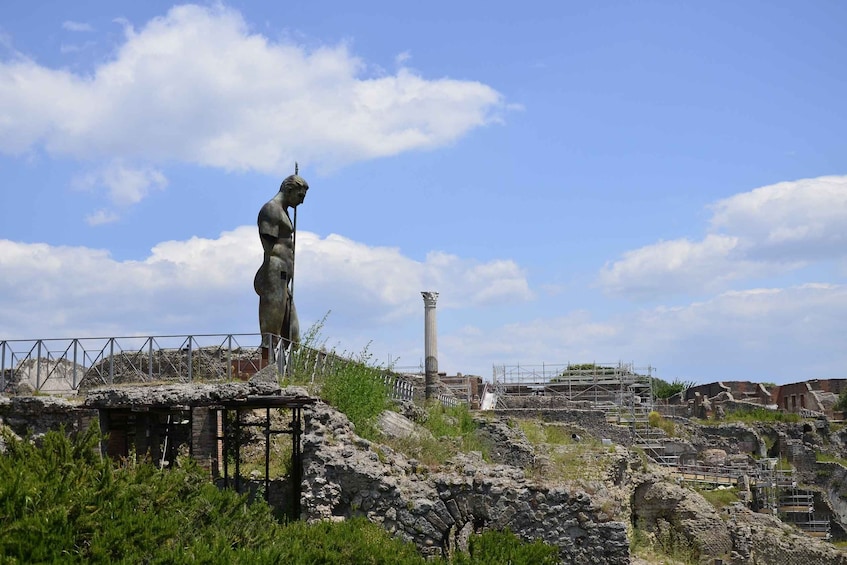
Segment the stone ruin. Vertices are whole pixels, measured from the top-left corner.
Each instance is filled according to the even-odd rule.
[[[315,399],[304,407],[298,517],[308,520],[340,520],[362,515],[400,538],[413,542],[424,555],[448,555],[466,546],[470,533],[507,527],[525,540],[542,540],[557,546],[564,563],[631,563],[630,541],[634,524],[658,537],[673,534],[701,549],[701,562],[752,565],[756,563],[847,563],[845,556],[829,544],[808,537],[771,516],[751,512],[740,503],[718,511],[696,493],[677,484],[666,470],[649,465],[614,434],[616,427],[579,410],[524,414],[517,410],[480,419],[480,435],[490,445],[491,461],[484,461],[478,453],[460,454],[432,470],[382,444],[358,437],[347,417]],[[64,426],[68,431],[80,430],[108,411],[133,410],[152,414],[164,409],[189,412],[191,452],[213,475],[221,473],[220,431],[211,415],[223,404],[259,397],[303,397],[303,389],[280,389],[274,382],[251,382],[221,384],[114,387],[90,392],[83,403],[44,396],[1,398],[0,409],[4,424],[20,435]],[[523,416],[565,425],[584,438],[614,438],[603,480],[592,484],[537,479],[527,471],[544,464],[544,458],[512,422]],[[702,441],[713,449],[760,449],[761,432],[741,433],[737,428]],[[424,433],[412,421],[394,412],[382,427],[392,434]],[[794,431],[784,429],[782,443],[804,442]],[[832,480],[847,480],[847,471],[835,465]],[[283,498],[293,493],[289,485],[281,490]],[[407,405],[404,413],[414,417],[415,408]],[[246,479],[243,489],[255,484]]]

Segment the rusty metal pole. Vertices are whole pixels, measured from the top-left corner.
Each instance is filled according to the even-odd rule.
[[[439,293],[428,291],[421,292],[423,297],[425,308],[425,400],[429,400],[437,396],[438,386],[438,364],[437,341],[436,303]]]

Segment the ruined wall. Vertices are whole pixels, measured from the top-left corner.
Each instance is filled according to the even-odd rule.
[[[526,480],[520,469],[506,465],[489,465],[478,459],[462,456],[453,462],[456,472],[429,474],[416,463],[390,450],[357,437],[345,416],[323,405],[306,410],[303,444],[304,473],[303,478],[302,517],[308,520],[341,519],[361,514],[400,538],[414,543],[426,555],[449,555],[458,548],[464,548],[472,532],[507,528],[525,540],[539,539],[558,547],[564,562],[576,564],[600,563],[628,564],[630,560],[626,525],[604,514],[585,492],[562,487],[545,487]]]
[[[537,419],[547,422],[567,423],[580,427],[596,438],[607,438],[619,444],[628,446],[632,444],[633,438],[631,431],[625,427],[609,424],[606,420],[605,412],[600,410],[570,409],[562,409],[541,407],[541,408],[507,409],[500,409],[493,411],[500,418]],[[541,399],[542,397],[527,397]]]
[[[23,437],[30,433],[36,436],[41,435],[51,430],[56,431],[63,429],[68,433],[86,430],[97,417],[97,411],[85,408],[62,398],[47,396],[18,396],[16,397],[0,397],[0,417],[7,426],[18,435]]]

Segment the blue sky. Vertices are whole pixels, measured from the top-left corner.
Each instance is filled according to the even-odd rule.
[[[255,332],[257,301],[250,282],[262,259],[254,218],[298,160],[311,189],[298,217],[296,298],[304,327],[329,314],[322,332],[329,346],[352,353],[368,348],[378,362],[417,366],[423,356],[423,290],[437,290],[440,370],[491,376],[492,365],[595,362],[653,365],[661,378],[705,382],[734,379],[781,382],[847,376],[847,111],[847,5],[840,2],[485,2],[429,2],[414,8],[395,2],[249,2],[178,4],[159,2],[37,2],[0,4],[0,339]]]

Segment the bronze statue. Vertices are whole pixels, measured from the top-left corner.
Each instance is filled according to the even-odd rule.
[[[279,338],[283,338],[283,349],[291,344],[295,349],[299,343],[299,324],[293,300],[293,286],[296,222],[296,207],[304,201],[309,184],[298,175],[298,170],[295,164],[295,174],[284,179],[277,194],[260,209],[258,216],[258,229],[264,252],[263,262],[254,278],[254,288],[259,297],[259,322],[262,339],[263,355],[276,346]],[[289,208],[294,208],[294,222],[289,214]]]

